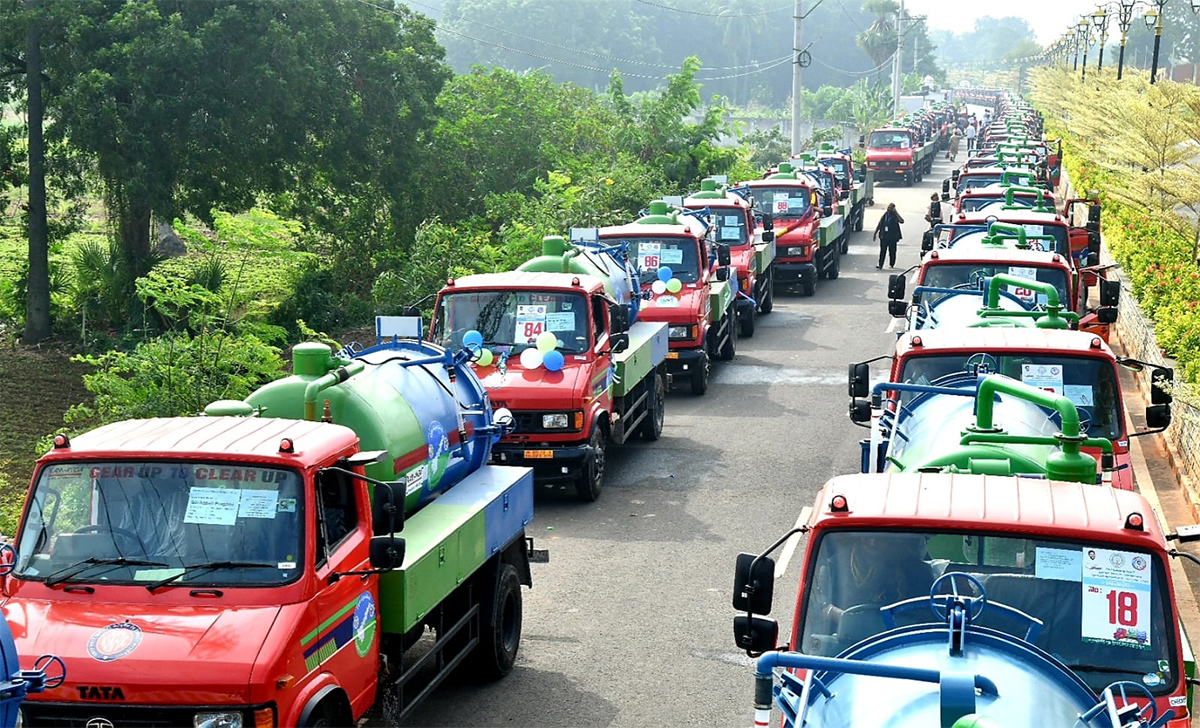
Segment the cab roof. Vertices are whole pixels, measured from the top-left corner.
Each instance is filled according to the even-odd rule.
[[[655,236],[659,237],[682,236],[697,238],[703,237],[707,232],[707,225],[694,217],[680,215],[679,220],[680,224],[676,225],[668,224],[652,224],[633,222],[621,225],[598,228],[600,238],[641,236],[648,237]]]
[[[443,290],[443,294],[465,290],[532,289],[573,290],[584,293],[604,292],[604,284],[600,279],[593,276],[572,273],[512,271],[510,272],[475,274],[456,279]],[[579,280],[578,285],[573,284],[573,280]]]
[[[754,180],[748,180],[745,184],[753,189],[757,187],[780,186],[794,186],[812,189],[815,184],[810,180],[806,179],[766,178]]]
[[[1000,247],[994,248],[978,246],[967,248],[942,248],[929,252],[922,264],[922,269],[931,265],[975,262],[991,264],[1000,263],[1009,263],[1030,266],[1056,267],[1070,269],[1070,264],[1060,254],[1046,251],[1023,250],[1013,247]]]
[[[1163,550],[1166,543],[1150,505],[1139,493],[1103,486],[1051,481],[1032,478],[932,473],[888,473],[838,476],[827,482],[820,491],[808,525],[835,528],[878,528],[901,527],[936,530],[959,529],[1025,533],[1041,536],[1057,536],[1090,541],[1113,541]],[[1141,514],[1144,531],[1125,527],[1126,517],[1135,512]],[[835,494],[846,497],[847,512],[831,512],[830,503]]]
[[[357,435],[349,428],[336,424],[265,417],[216,416],[212,417],[183,417],[128,420],[106,425],[72,438],[68,447],[52,450],[43,457],[43,461],[57,461],[67,459],[199,459],[234,458],[277,463],[291,461],[300,466],[325,462],[353,447],[358,441]],[[295,455],[280,454],[279,449],[282,438],[290,438],[294,444]]]
[[[684,206],[689,209],[703,209],[704,207],[719,208],[727,208],[734,207],[740,209],[748,209],[751,205],[742,196],[733,193],[726,192],[724,198],[702,198],[691,196],[684,198]]]
[[[1000,222],[1023,223],[1067,227],[1067,222],[1056,212],[1035,212],[1029,209],[1019,209],[998,211],[992,210],[978,210],[967,212],[959,212],[954,215],[954,224],[965,223],[977,223],[982,224],[993,219]]]
[[[1092,333],[1070,330],[1050,330],[1031,328],[997,328],[928,329],[906,332],[898,338],[895,351],[896,356],[921,355],[960,350],[974,352],[1003,350],[1069,354],[1073,356],[1091,356],[1115,359],[1113,352],[1101,338]],[[914,346],[913,339],[919,339],[921,344]]]

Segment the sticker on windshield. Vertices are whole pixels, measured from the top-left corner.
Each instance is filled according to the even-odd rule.
[[[543,304],[529,305],[522,305],[517,305],[514,339],[515,343],[533,343],[539,335],[545,330],[547,313],[547,306]]]
[[[724,241],[739,241],[741,238],[741,231],[739,227],[727,227],[729,226],[720,228],[719,240]]]
[[[1033,267],[1019,266],[1009,266],[1009,275],[1032,280],[1037,280],[1037,269]]]
[[[1081,581],[1082,569],[1082,553],[1076,549],[1063,549],[1043,547],[1037,547],[1035,554],[1035,578],[1077,582]]]
[[[735,215],[730,216],[723,216],[724,222],[724,226],[729,227],[738,227],[740,223],[739,216]]]
[[[1030,224],[1025,224],[1024,229],[1027,235],[1044,235],[1044,226],[1040,225]]]
[[[1122,646],[1142,650],[1151,650],[1150,619],[1151,595],[1151,571],[1148,557],[1140,553],[1106,549],[1083,548],[1081,635],[1084,642]]]
[[[237,514],[237,518],[249,518],[274,519],[278,511],[278,491],[272,490],[242,490]]]
[[[775,192],[773,200],[773,209],[776,214],[784,214],[788,212],[789,204],[789,193],[785,192]]]
[[[1077,406],[1092,407],[1095,403],[1092,385],[1065,385],[1063,388],[1063,395],[1069,399]]]
[[[184,523],[231,526],[235,524],[238,514],[240,499],[240,490],[223,488],[193,487],[189,489],[189,497],[184,517]]]
[[[277,505],[279,513],[292,513],[296,512],[296,498],[281,498],[283,499],[278,499]]]
[[[576,324],[576,312],[568,311],[566,312],[548,313],[546,317],[546,330],[554,332],[561,331],[574,331]]]
[[[683,263],[683,250],[679,248],[663,248],[660,253],[660,265],[677,265]]]
[[[660,265],[660,256],[661,244],[656,242],[643,242],[638,245],[637,259],[639,268],[644,269],[657,269]]]
[[[1023,364],[1022,369],[1021,381],[1030,386],[1058,395],[1063,395],[1063,370],[1060,365],[1044,364]]]

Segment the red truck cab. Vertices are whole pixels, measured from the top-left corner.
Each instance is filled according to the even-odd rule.
[[[750,180],[746,184],[754,194],[755,209],[762,217],[765,225],[772,225],[776,243],[775,282],[782,285],[801,285],[809,296],[814,291],[817,277],[826,277],[837,265],[839,250],[822,250],[819,232],[821,217],[818,194],[812,181],[795,175],[789,162],[780,165],[781,172],[773,174],[762,180]]]
[[[912,130],[904,127],[884,127],[871,131],[866,141],[866,163],[868,170],[874,174],[877,181],[901,180],[906,186],[911,186],[918,176],[915,169],[914,148],[919,145]]]

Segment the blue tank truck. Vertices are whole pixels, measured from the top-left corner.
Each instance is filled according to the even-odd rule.
[[[827,482],[793,528],[760,553],[737,556],[733,594],[735,644],[755,660],[753,709],[755,728],[767,728],[776,708],[786,728],[1114,728],[1187,728],[1194,661],[1180,624],[1169,560],[1180,553],[1169,543],[1199,539],[1198,533],[1163,533],[1148,502],[1138,493],[1052,479],[940,473],[842,475]],[[778,624],[770,617],[775,583],[802,539],[806,540],[789,639],[780,646]],[[779,548],[782,554],[778,567],[770,555]]]
[[[33,661],[30,669],[21,669],[19,656],[12,632],[6,620],[0,619],[0,728],[15,728],[23,723],[20,708],[27,695],[57,688],[66,680],[66,667],[60,658],[46,654]],[[14,565],[13,557],[15,553],[10,545],[0,545],[0,556],[5,560],[0,566],[0,581],[6,580]]]
[[[454,351],[420,341],[420,319],[379,319],[379,345],[332,350],[311,342],[293,348],[293,375],[260,387],[243,401],[219,401],[206,408],[205,416],[120,421],[71,438],[63,434],[37,463],[17,536],[17,560],[6,582],[3,610],[24,653],[57,652],[67,665],[67,681],[22,705],[27,724],[237,726],[353,725],[377,701],[388,724],[398,723],[457,668],[485,680],[507,675],[515,661],[521,634],[521,585],[531,585],[530,560],[539,556],[524,532],[533,515],[533,481],[530,469],[487,465],[493,441],[511,426],[511,413],[494,411],[469,362],[479,348]],[[119,696],[95,686],[119,686]]]

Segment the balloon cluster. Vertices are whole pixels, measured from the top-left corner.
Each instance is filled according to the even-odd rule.
[[[668,267],[659,267],[657,275],[659,279],[652,283],[651,289],[654,294],[660,295],[666,292],[677,293],[682,289],[682,283],[678,278],[674,277],[672,269]]]
[[[546,331],[538,335],[535,341],[535,347],[529,348],[522,352],[520,356],[520,361],[523,367],[528,370],[536,369],[540,366],[551,372],[556,372],[561,370],[565,364],[565,356],[557,350],[558,340],[554,332]]]
[[[491,350],[483,347],[484,340],[482,334],[476,330],[469,330],[464,335],[462,341],[464,347],[473,354],[471,359],[477,366],[486,367],[491,365],[494,360],[494,355]]]

